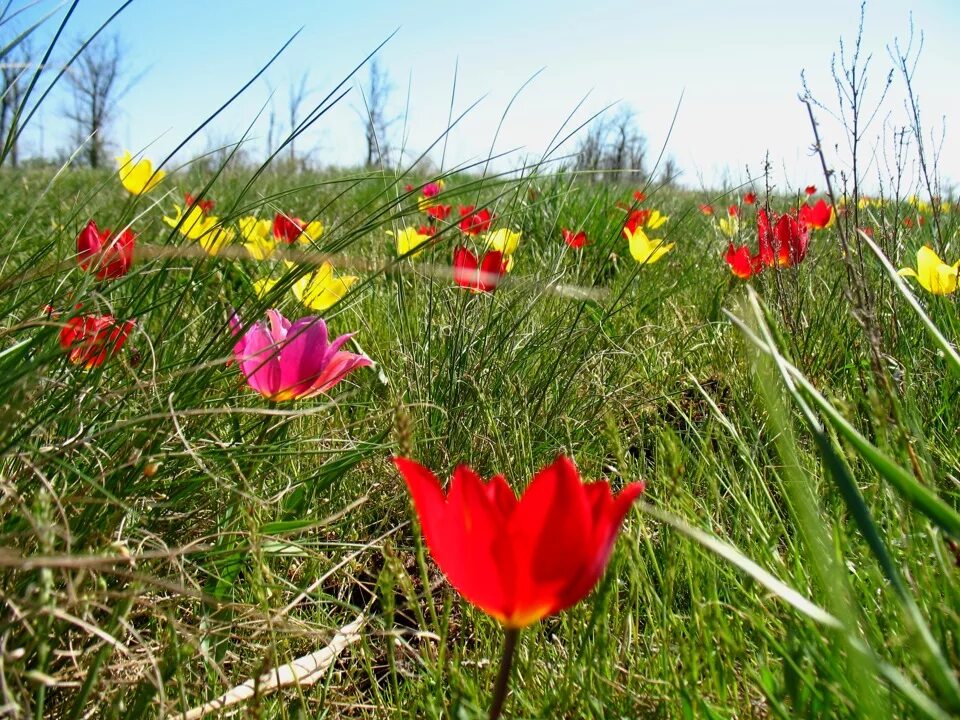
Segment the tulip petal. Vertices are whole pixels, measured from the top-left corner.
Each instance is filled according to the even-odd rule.
[[[516,558],[513,604],[511,622],[518,624],[527,624],[577,601],[560,597],[562,590],[571,584],[571,578],[580,576],[587,566],[592,550],[590,542],[592,521],[589,503],[577,470],[569,458],[561,457],[535,475],[511,517],[509,538]]]

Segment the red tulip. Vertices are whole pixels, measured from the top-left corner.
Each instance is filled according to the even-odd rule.
[[[648,209],[640,209],[631,212],[625,222],[622,231],[624,237],[629,239],[631,235],[635,234],[637,229],[643,227],[650,218],[652,211]]]
[[[100,231],[94,221],[90,220],[76,238],[79,266],[85,270],[89,268],[94,269],[97,280],[115,279],[123,276],[128,272],[132,264],[135,239],[135,234],[128,228],[110,241],[111,230],[107,229]]]
[[[437,182],[432,182],[425,185],[422,192],[424,198],[429,198],[435,197],[441,192],[442,186]]]
[[[805,194],[809,196],[815,195],[817,190],[814,185],[810,185],[805,188]]]
[[[506,272],[507,266],[507,259],[500,251],[488,251],[480,261],[468,248],[460,246],[454,250],[453,269],[454,281],[459,285],[477,292],[493,292],[499,284],[500,280]]]
[[[456,468],[446,495],[436,477],[428,469],[407,458],[393,458],[411,494],[429,552],[452,586],[467,600],[511,629],[519,629],[575,605],[593,589],[604,571],[626,513],[645,487],[641,481],[629,484],[615,497],[606,480],[583,484],[572,461],[560,455],[553,464],[537,472],[519,501],[502,476],[496,475],[486,484],[473,470],[463,465]]]
[[[405,192],[409,193],[413,192],[414,188],[414,186],[413,185],[408,183],[404,187]]]
[[[708,216],[712,216],[714,213],[714,208],[709,204],[700,204],[699,209],[702,214]]]
[[[743,198],[743,202],[747,204],[752,205],[756,204],[757,200],[757,195],[753,192],[747,192]]]
[[[437,220],[444,221],[450,216],[452,209],[452,205],[445,205],[439,204],[437,205],[430,206],[425,209],[425,214]]]
[[[727,210],[728,216],[734,217],[739,215],[739,210],[738,206],[734,205],[730,205]]]
[[[754,273],[754,263],[748,247],[745,245],[735,248],[732,242],[729,244],[725,259],[734,275],[742,279],[749,279]]]
[[[207,215],[214,209],[215,203],[212,199],[205,199],[198,202],[196,200],[192,194],[185,192],[184,195],[185,205],[189,207],[195,204],[199,207],[203,215]]]
[[[772,264],[772,257],[775,256],[778,265],[788,267],[800,263],[805,257],[809,243],[809,228],[792,215],[784,214],[772,226],[765,210],[760,209],[757,217],[758,231],[758,241],[762,254],[766,248],[772,249],[771,262],[764,264]]]
[[[561,229],[563,240],[571,247],[577,249],[583,248],[588,242],[586,233],[583,231],[575,232],[565,228]]]
[[[634,191],[633,196],[636,202],[642,202],[646,200],[646,195],[642,190]]]
[[[276,213],[273,225],[273,233],[275,238],[289,244],[294,243],[299,237],[305,227],[304,221],[299,218],[291,217],[281,213]]]
[[[822,229],[829,226],[833,218],[833,208],[829,205],[821,198],[817,203],[812,206],[805,202],[799,209],[799,218],[801,222],[812,228]]]
[[[781,216],[772,225],[765,209],[760,209],[757,215],[758,252],[752,256],[747,245],[736,247],[730,242],[724,259],[735,276],[746,279],[758,274],[767,268],[776,265],[788,267],[800,263],[805,257],[809,243],[809,229],[794,216],[786,214]]]
[[[460,230],[466,234],[471,235],[477,235],[481,233],[489,231],[493,217],[489,211],[485,208],[475,212],[475,206],[459,206],[459,213],[462,219],[459,224]]]
[[[437,227],[432,225],[422,225],[417,228],[417,232],[422,235],[426,235],[431,237],[435,235],[437,231]]]
[[[107,358],[117,354],[135,325],[135,320],[130,320],[120,323],[111,315],[82,315],[70,319],[59,334],[59,343],[62,349],[67,352],[71,363],[84,365],[87,369],[100,366]]]

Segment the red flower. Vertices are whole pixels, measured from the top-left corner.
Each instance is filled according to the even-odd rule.
[[[830,224],[833,214],[832,206],[828,205],[822,198],[812,206],[805,202],[799,209],[799,217],[800,221],[810,227],[820,229],[826,228]]]
[[[912,218],[908,216],[904,218],[903,223],[904,227],[909,228],[913,228],[915,224],[913,218]]]
[[[128,228],[110,241],[110,229],[99,230],[95,222],[91,219],[76,238],[79,266],[85,270],[92,267],[98,280],[113,279],[121,277],[128,272],[132,264],[135,239],[135,234]]]
[[[452,205],[446,205],[439,204],[425,208],[425,214],[437,220],[444,221],[450,216],[452,209]]]
[[[306,226],[305,222],[299,218],[291,217],[278,212],[275,216],[273,226],[273,233],[275,238],[289,244],[293,243],[299,238]]]
[[[756,194],[753,192],[747,192],[743,198],[743,202],[747,204],[752,205],[756,204],[757,198]]]
[[[745,245],[735,248],[733,244],[729,243],[727,252],[725,256],[725,261],[730,267],[734,275],[742,279],[748,279],[755,274],[754,263],[755,259],[751,255],[748,247]]]
[[[764,265],[771,265],[774,256],[778,265],[788,267],[800,263],[805,257],[809,243],[809,228],[792,215],[784,214],[772,226],[765,210],[760,209],[757,217],[758,229],[758,242],[761,254],[769,249],[769,255],[764,258]],[[765,259],[770,257],[770,263]]]
[[[75,364],[81,364],[88,368],[100,366],[106,359],[116,354],[122,346],[135,325],[135,321],[131,320],[120,323],[111,315],[83,315],[70,319],[59,334],[59,343],[62,349],[68,352],[69,360]]]
[[[414,191],[414,187],[413,185],[408,183],[404,187],[405,192],[409,193]]]
[[[477,292],[493,292],[499,284],[500,280],[506,272],[507,260],[500,251],[488,251],[480,261],[467,247],[460,246],[454,249],[453,268],[454,281],[459,285]]]
[[[708,216],[712,216],[714,213],[714,208],[709,204],[700,204],[699,209],[702,214]]]
[[[417,228],[417,232],[422,235],[426,235],[431,237],[435,235],[437,231],[436,227],[432,225],[422,225]]]
[[[215,203],[212,199],[205,199],[197,202],[193,195],[185,191],[184,196],[185,203],[188,208],[196,204],[200,209],[203,215],[207,215],[214,209]]]
[[[561,232],[564,241],[571,247],[577,249],[583,248],[588,242],[586,233],[584,231],[574,232],[564,227]]]
[[[776,264],[787,267],[800,263],[805,257],[809,243],[809,228],[792,215],[785,214],[781,216],[772,225],[765,209],[759,209],[757,216],[758,242],[758,253],[751,255],[748,246],[735,247],[731,242],[724,258],[735,276],[747,279]]]
[[[817,190],[815,186],[814,185],[810,185],[805,188],[805,194],[809,196],[816,194]]]
[[[642,202],[646,200],[646,196],[644,192],[640,190],[636,190],[638,191],[634,191],[633,196],[636,202]]]
[[[522,628],[576,604],[594,588],[605,569],[623,520],[635,499],[644,491],[643,482],[630,483],[615,497],[606,480],[583,484],[572,461],[562,455],[551,465],[537,472],[519,501],[502,476],[496,475],[486,484],[473,470],[463,465],[456,468],[445,496],[438,479],[427,469],[408,458],[394,458],[394,462],[407,483],[431,555],[450,583],[463,597],[510,628]]]
[[[423,188],[423,197],[428,198],[436,197],[440,192],[442,188],[440,184],[436,182],[432,182],[427,184]]]
[[[730,205],[727,210],[729,217],[734,217],[739,215],[739,208],[735,205]]]
[[[641,209],[632,211],[625,222],[622,232],[624,237],[629,239],[630,235],[635,234],[637,229],[643,227],[650,218],[652,211],[648,209]]]
[[[459,226],[461,231],[470,235],[475,235],[489,231],[493,217],[489,211],[485,208],[475,212],[475,207],[471,205],[469,206],[459,206],[459,212],[461,219]]]

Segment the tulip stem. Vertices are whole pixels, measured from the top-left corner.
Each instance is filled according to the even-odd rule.
[[[507,627],[504,632],[504,639],[503,652],[497,677],[489,716],[489,720],[497,720],[501,714],[508,688],[513,658],[519,635],[519,629]]]

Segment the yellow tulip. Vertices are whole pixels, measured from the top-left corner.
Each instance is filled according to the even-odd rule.
[[[253,286],[256,293],[260,298],[266,297],[277,283],[278,281],[272,278],[266,278],[254,281]]]
[[[163,170],[154,171],[152,163],[149,159],[142,159],[134,164],[130,151],[124,151],[123,155],[116,157],[119,167],[119,177],[122,184],[127,191],[135,195],[140,195],[150,191],[162,181],[166,174]]]
[[[318,269],[302,277],[295,282],[292,288],[294,294],[301,303],[313,310],[324,311],[337,303],[346,295],[350,288],[359,278],[352,276],[335,276],[333,265],[325,261]]]
[[[505,228],[500,228],[487,234],[486,239],[487,248],[493,250],[501,252],[506,257],[512,256],[519,244],[522,233]]]
[[[234,241],[236,234],[232,228],[227,228],[219,227],[198,239],[198,243],[209,255],[214,256],[218,254],[222,248]]]
[[[740,227],[739,217],[736,215],[726,217],[721,217],[718,222],[721,233],[727,237],[732,238],[738,235]]]
[[[210,233],[217,225],[219,221],[218,217],[204,215],[201,209],[195,205],[191,207],[185,217],[182,208],[178,205],[174,205],[174,217],[164,216],[163,221],[171,227],[176,228],[180,234],[191,240],[198,240],[205,235]]]
[[[306,224],[297,240],[298,243],[306,244],[312,241],[317,241],[323,235],[325,228],[322,222],[318,220],[316,220]]]
[[[948,295],[956,292],[958,285],[958,275],[960,275],[960,260],[951,266],[941,260],[934,250],[928,246],[922,246],[917,254],[917,269],[909,268],[904,268],[899,271],[900,276],[915,277],[923,288],[932,294],[941,295]]]
[[[674,247],[674,243],[666,243],[661,239],[655,239],[651,240],[641,228],[637,228],[633,231],[625,230],[628,237],[631,255],[637,262],[645,264],[651,264],[655,263]]]
[[[242,237],[245,241],[244,246],[253,258],[257,260],[265,260],[273,253],[276,247],[276,242],[272,232],[272,220],[261,220],[253,216],[239,218],[238,223]]]
[[[208,254],[215,255],[226,245],[232,242],[235,237],[235,233],[232,229],[220,227],[218,217],[203,214],[202,210],[196,205],[192,206],[184,217],[182,208],[178,205],[174,205],[174,217],[164,216],[163,221],[170,226],[178,229],[178,233],[191,240],[197,241]]]
[[[657,210],[652,210],[645,224],[645,227],[652,230],[658,229],[668,221],[669,217],[662,214]]]
[[[430,235],[419,232],[417,228],[411,226],[401,230],[396,234],[391,231],[387,231],[388,235],[395,237],[398,256],[404,256],[424,244],[430,239]],[[422,251],[413,252],[413,257],[419,255]]]

